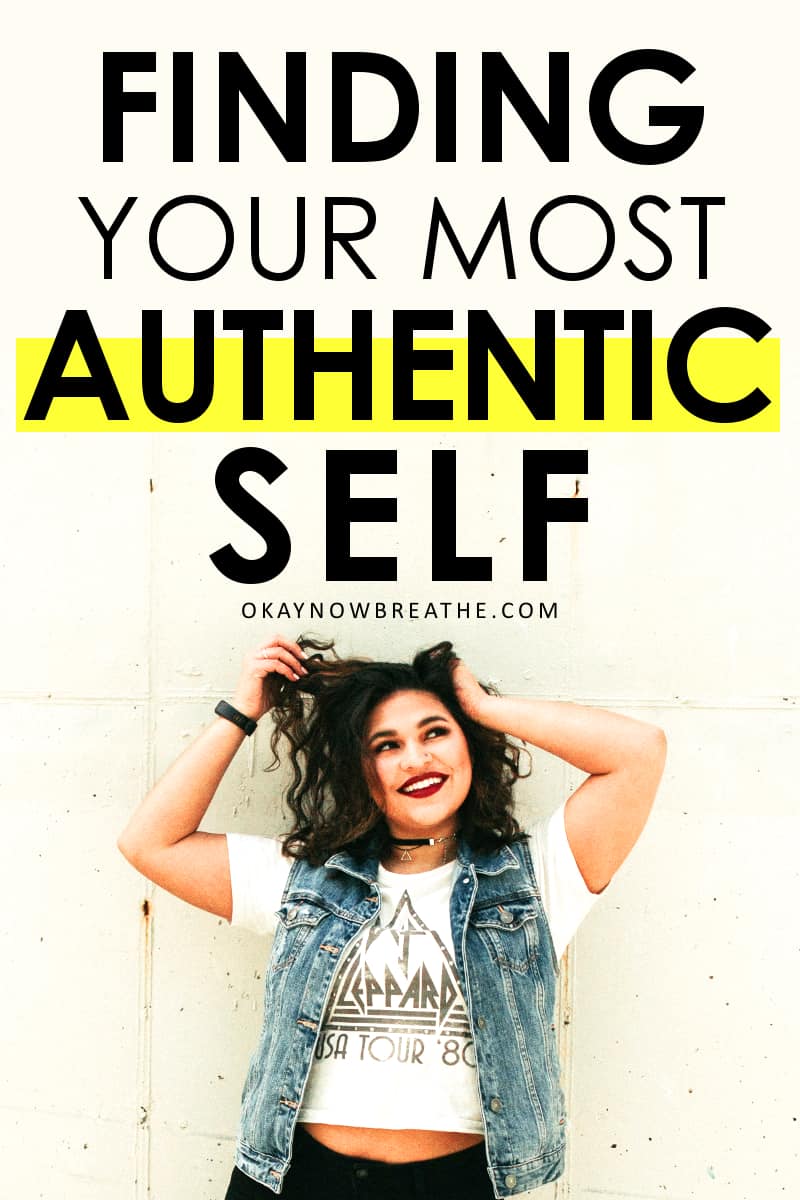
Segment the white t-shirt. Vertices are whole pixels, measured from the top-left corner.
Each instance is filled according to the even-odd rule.
[[[299,1118],[304,1121],[377,1128],[431,1129],[483,1133],[471,1033],[455,965],[448,904],[457,862],[424,872],[405,876],[379,867],[378,878],[381,900],[379,923],[366,927],[339,964],[329,997]],[[587,889],[566,839],[563,806],[534,826],[529,836],[534,869],[558,958],[597,897]],[[228,834],[233,906],[231,923],[264,934],[272,932],[292,861],[282,855],[280,841],[255,836]]]

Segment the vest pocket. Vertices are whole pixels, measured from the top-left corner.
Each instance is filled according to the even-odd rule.
[[[528,901],[499,903],[474,910],[470,923],[486,947],[493,960],[500,966],[519,972],[526,972],[535,964],[538,950],[538,902],[533,899]]]
[[[277,910],[276,931],[270,965],[271,972],[281,971],[294,962],[312,930],[318,926],[320,922],[331,915],[328,909],[306,899],[290,901]]]

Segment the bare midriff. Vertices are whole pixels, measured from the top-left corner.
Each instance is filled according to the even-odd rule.
[[[394,1130],[354,1127],[312,1122],[303,1124],[303,1128],[316,1140],[335,1152],[352,1157],[391,1163],[415,1162],[440,1157],[466,1149],[483,1141],[482,1135],[461,1132],[430,1130]]]

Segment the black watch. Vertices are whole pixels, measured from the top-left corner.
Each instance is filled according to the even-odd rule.
[[[222,699],[215,707],[214,712],[221,717],[228,720],[234,724],[239,728],[248,736],[252,735],[257,727],[257,721],[247,716]]]

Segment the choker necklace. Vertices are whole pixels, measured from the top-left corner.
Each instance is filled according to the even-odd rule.
[[[454,842],[457,838],[458,834],[447,835],[447,836],[432,838],[394,838],[390,837],[389,841],[392,846],[402,850],[400,857],[400,862],[414,862],[411,850],[417,847],[427,845],[442,845],[442,864],[447,862],[447,843]]]

